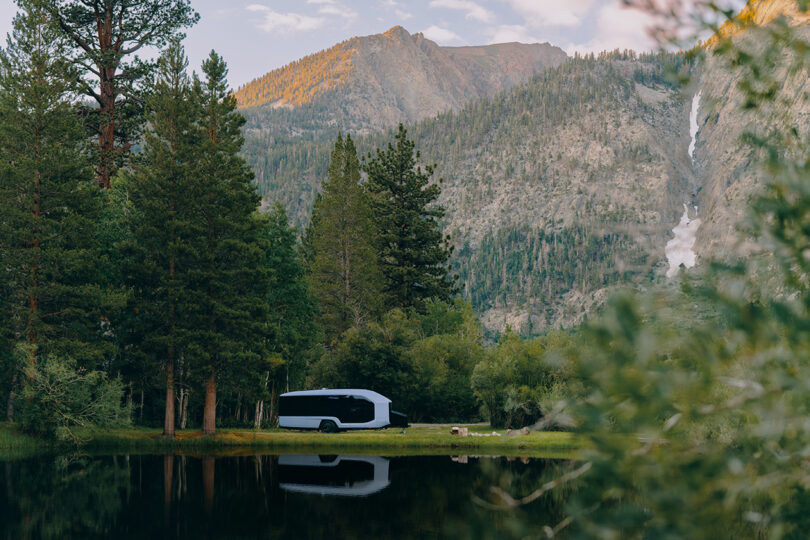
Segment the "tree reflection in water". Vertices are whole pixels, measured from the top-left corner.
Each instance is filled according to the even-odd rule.
[[[0,490],[0,538],[218,538],[241,537],[272,538],[519,538],[542,533],[542,526],[564,519],[562,508],[571,487],[551,492],[529,505],[509,511],[493,510],[474,502],[474,498],[497,502],[492,486],[516,496],[529,495],[537,486],[570,468],[566,462],[496,458],[405,457],[383,458],[372,456],[295,456],[256,455],[235,457],[153,455],[125,457],[41,458],[4,463],[0,470],[6,490]],[[341,488],[322,492],[288,489],[290,485]],[[317,465],[291,473],[286,464]],[[320,470],[327,471],[326,476],[317,476]],[[375,491],[368,488],[376,480]]]

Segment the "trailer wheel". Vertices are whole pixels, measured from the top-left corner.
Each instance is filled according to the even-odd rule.
[[[320,423],[319,430],[324,433],[336,433],[338,430],[338,426],[334,421],[328,420],[324,420]]]

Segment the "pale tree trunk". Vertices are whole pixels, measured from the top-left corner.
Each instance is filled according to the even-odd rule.
[[[212,371],[206,382],[206,390],[204,406],[203,427],[203,433],[207,435],[214,435],[216,431],[216,386],[215,373]]]
[[[254,417],[254,429],[261,429],[262,425],[262,418],[264,410],[264,400],[260,400],[256,402]]]
[[[254,429],[261,429],[265,409],[264,404],[264,400],[259,400],[256,404],[254,419]],[[265,375],[263,383],[263,391],[266,391],[269,378],[269,370]]]
[[[180,388],[179,393],[179,413],[180,429],[182,430],[187,428],[187,408],[189,391],[184,382],[184,376],[185,372],[184,365],[184,360],[181,354],[178,363],[179,375],[178,384]]]
[[[189,390],[185,388],[181,388],[180,393],[180,430],[186,429],[187,425],[188,414],[188,410]]]

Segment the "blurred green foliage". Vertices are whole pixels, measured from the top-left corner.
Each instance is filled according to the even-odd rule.
[[[810,141],[806,120],[784,116],[784,101],[796,96],[783,95],[784,75],[807,78],[810,56],[807,25],[792,25],[782,17],[765,26],[753,26],[758,17],[745,12],[733,22],[739,30],[719,34],[711,49],[693,51],[697,55],[713,55],[735,73],[743,99],[739,105],[757,113],[745,139],[759,165],[764,167],[770,182],[752,204],[751,220],[761,254],[735,262],[709,265],[697,279],[684,279],[680,291],[661,289],[646,295],[623,295],[614,299],[599,319],[587,325],[578,336],[571,377],[583,385],[584,398],[570,401],[568,410],[591,443],[583,455],[587,465],[577,465],[583,473],[568,503],[568,517],[544,531],[549,538],[562,530],[576,538],[805,538],[808,527],[808,456],[810,452],[810,296],[808,277],[810,269]],[[714,316],[687,319],[691,303]],[[699,6],[717,15],[714,4]]]

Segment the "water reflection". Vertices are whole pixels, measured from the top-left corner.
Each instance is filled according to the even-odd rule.
[[[493,486],[523,497],[559,473],[565,462],[481,457],[477,456],[389,457],[345,455],[256,455],[227,457],[204,455],[146,455],[67,458],[50,457],[1,463],[0,477],[0,539],[35,538],[480,538],[519,538],[541,532],[543,525],[560,522],[566,491],[556,491],[523,508],[508,512],[490,510],[473,502],[473,498],[490,498]]]
[[[389,486],[389,460],[383,457],[375,456],[293,455],[280,455],[278,459],[279,479],[281,489],[292,492],[317,494],[324,496],[347,496],[364,497],[378,492]]]

